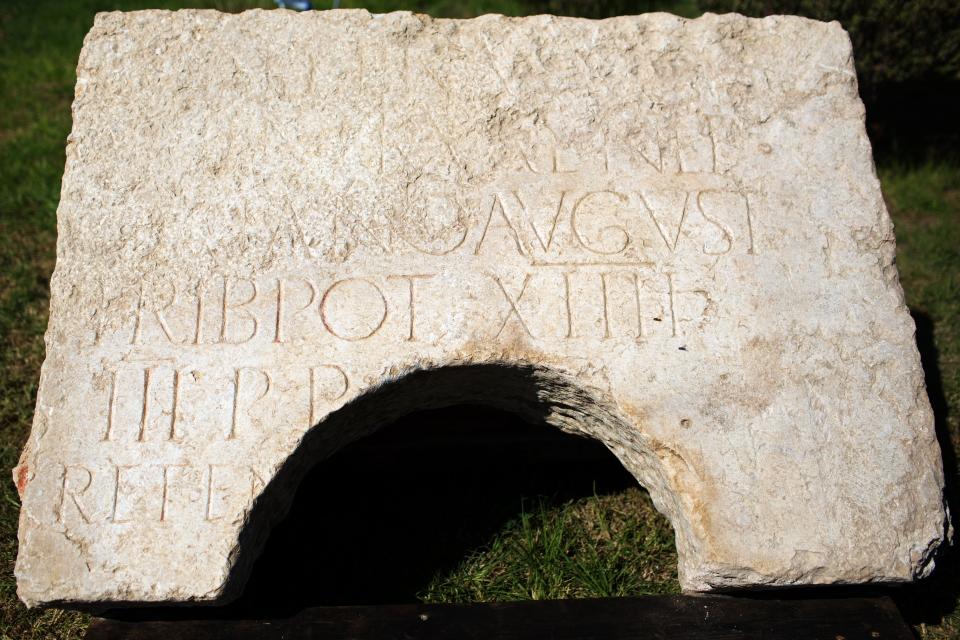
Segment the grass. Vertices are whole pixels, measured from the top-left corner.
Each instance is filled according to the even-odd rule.
[[[271,3],[237,0],[172,2],[167,0],[108,2],[7,1],[0,6],[0,179],[0,470],[13,467],[30,426],[43,345],[48,299],[47,280],[54,264],[55,214],[70,118],[75,64],[82,40],[97,10],[206,5],[230,11]],[[541,500],[528,503],[520,514],[452,570],[436,576],[420,597],[431,602],[629,595],[676,592],[676,556],[668,523],[654,511],[643,491],[629,491],[563,503]],[[931,397],[945,444],[948,471],[954,475],[953,461],[960,441],[960,162],[935,162],[909,167],[894,161],[881,164],[880,177],[896,225],[899,267],[908,302],[917,319]],[[88,620],[84,614],[53,609],[28,611],[16,598],[13,574],[19,504],[12,483],[0,478],[0,639],[81,638]],[[923,639],[960,638],[960,610],[957,606],[959,561],[948,556],[932,581],[902,592],[897,600]],[[528,12],[533,4],[519,0],[436,0],[416,3],[343,1],[343,7],[365,6],[375,11],[410,8],[440,16],[468,16],[490,11],[516,15]],[[535,4],[560,12],[579,5],[572,1]],[[682,14],[695,15],[696,3],[672,3]],[[650,2],[651,9],[670,3]]]
[[[623,492],[554,504],[540,499],[525,507],[517,518],[507,523],[488,545],[472,553],[454,570],[437,575],[420,596],[426,602],[478,602],[569,598],[630,596],[679,592],[673,531],[666,519],[655,511],[648,495],[639,489],[630,489]]]
[[[923,356],[927,357],[928,391],[937,414],[938,425],[956,453],[960,441],[960,316],[960,163],[947,162],[939,163],[928,162],[917,167],[881,166],[880,175],[885,196],[894,221],[898,245],[897,262],[908,305],[918,322],[918,336]]]

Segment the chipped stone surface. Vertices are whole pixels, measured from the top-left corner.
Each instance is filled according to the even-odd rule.
[[[47,348],[33,430],[14,477],[23,499],[16,570],[20,596],[27,604],[212,601],[236,595],[253,557],[305,469],[347,442],[412,409],[480,401],[602,440],[649,491],[676,530],[682,586],[697,591],[746,586],[904,581],[927,574],[947,529],[940,455],[908,312],[894,265],[894,237],[873,167],[847,36],[838,25],[785,17],[706,16],[693,22],[662,14],[594,21],[548,17],[439,20],[409,14],[154,11],[99,14],[81,53],[63,186]]]

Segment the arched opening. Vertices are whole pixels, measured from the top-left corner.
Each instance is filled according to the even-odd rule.
[[[607,495],[644,485],[657,509],[668,514],[675,529],[681,511],[667,481],[657,449],[597,394],[552,369],[528,365],[488,363],[447,366],[398,374],[334,412],[308,433],[257,499],[243,527],[224,596],[241,598],[231,608],[234,614],[249,615],[261,606],[290,610],[309,605],[402,602],[429,595],[430,585],[492,539],[504,526],[524,516],[525,505],[546,512],[566,501]],[[668,572],[676,567],[676,556],[668,549]],[[682,554],[683,527],[675,535]],[[658,518],[649,507],[642,517]]]
[[[676,564],[672,529],[616,458],[599,441],[564,433],[554,427],[526,423],[513,414],[471,404],[412,413],[347,447],[315,466],[301,481],[287,516],[275,527],[253,567],[242,596],[229,607],[241,616],[285,616],[310,606],[408,603],[422,601],[460,601],[643,594],[676,590]]]

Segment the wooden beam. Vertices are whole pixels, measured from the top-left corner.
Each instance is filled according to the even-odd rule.
[[[783,640],[910,640],[912,633],[889,598],[776,599],[714,596],[653,596],[647,597],[474,604],[405,605],[309,608],[290,618],[269,620],[211,619],[217,612],[210,609],[202,619],[158,620],[121,620],[98,618],[90,624],[87,640],[349,640],[497,640],[587,640],[690,639],[725,640],[755,638]]]

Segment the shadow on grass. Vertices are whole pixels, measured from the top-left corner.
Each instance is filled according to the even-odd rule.
[[[509,521],[531,507],[533,499],[544,496],[555,502],[621,491],[637,483],[613,455],[597,440],[565,434],[553,426],[527,424],[514,414],[472,405],[416,412],[361,439],[316,465],[299,484],[290,512],[272,531],[239,599],[223,607],[188,607],[112,611],[108,616],[123,619],[246,618],[285,617],[309,606],[414,603],[436,574],[451,570],[473,550],[485,544]]]
[[[912,624],[938,624],[942,618],[955,610],[960,599],[960,557],[955,546],[945,545],[937,557],[935,570],[930,577],[913,585],[905,586],[891,593],[905,618]],[[939,365],[939,355],[934,338],[934,324],[928,316],[918,311],[912,311],[916,327],[916,338],[924,371],[927,391],[935,417],[936,432],[942,453],[945,478],[945,498],[954,517],[960,512],[957,459],[948,428],[949,407],[943,389]]]
[[[928,162],[955,163],[960,159],[960,132],[954,116],[960,109],[960,81],[943,79],[920,79],[909,82],[889,83],[867,90],[863,96],[867,111],[867,126],[877,163],[883,165],[904,166],[918,166]],[[918,113],[925,114],[923,118],[917,118]]]

